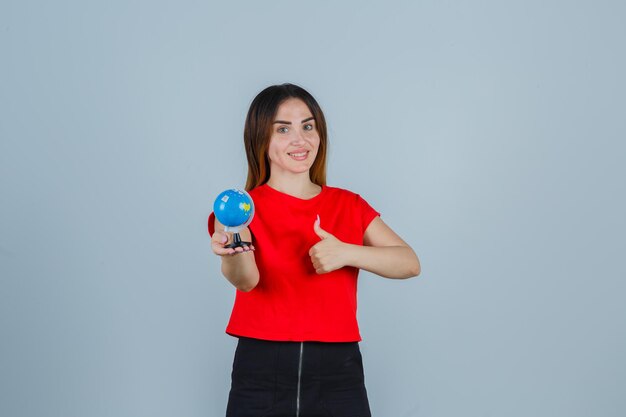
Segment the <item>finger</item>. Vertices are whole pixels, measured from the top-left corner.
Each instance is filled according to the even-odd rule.
[[[222,256],[230,254],[231,250],[227,248],[224,248],[223,244],[218,243],[213,241],[212,245],[212,249],[215,254],[219,256]]]
[[[216,231],[211,238],[212,242],[215,242],[224,245],[230,240],[229,235],[223,232],[217,231]]]
[[[216,234],[215,232],[216,239],[221,243],[227,243],[229,239],[229,235],[227,233],[223,232],[217,232]]]
[[[314,230],[317,235],[322,239],[325,239],[333,235],[331,235],[331,234],[321,228],[320,223],[319,214],[317,218],[317,219],[314,223]]]
[[[317,243],[311,247],[308,253],[309,253],[309,256],[314,256],[318,251],[318,246],[322,243],[320,242]]]
[[[229,256],[233,254],[235,252],[231,249],[225,248],[220,248],[217,250],[212,251],[217,255],[220,256]]]

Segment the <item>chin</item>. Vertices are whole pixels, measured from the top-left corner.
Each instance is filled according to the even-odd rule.
[[[304,173],[309,172],[310,168],[311,167],[305,167],[307,168],[298,169],[294,169],[290,170],[291,172],[296,174],[300,174]]]

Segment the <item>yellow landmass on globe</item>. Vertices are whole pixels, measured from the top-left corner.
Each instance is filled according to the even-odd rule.
[[[251,205],[247,203],[242,203],[244,211],[246,212],[250,211],[251,207]]]

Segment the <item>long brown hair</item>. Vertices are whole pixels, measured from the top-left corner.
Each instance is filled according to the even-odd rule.
[[[301,87],[288,83],[278,85],[273,85],[264,89],[254,99],[251,104],[246,118],[244,130],[244,142],[248,164],[248,174],[245,189],[249,191],[267,182],[270,177],[270,163],[267,153],[272,132],[272,126],[279,107],[284,101],[290,98],[296,98],[302,100],[307,106],[315,119],[316,127],[320,140],[320,144],[316,158],[309,171],[311,181],[319,185],[326,185],[326,157],[328,144],[326,123],[324,115],[319,105],[312,95]]]

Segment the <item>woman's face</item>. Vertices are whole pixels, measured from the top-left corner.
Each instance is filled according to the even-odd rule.
[[[315,120],[307,105],[301,99],[291,98],[284,101],[279,107],[272,128],[272,132],[268,149],[268,155],[272,174],[299,173],[308,172],[316,158],[320,142]]]

